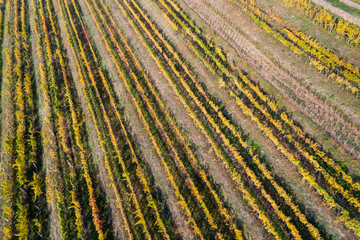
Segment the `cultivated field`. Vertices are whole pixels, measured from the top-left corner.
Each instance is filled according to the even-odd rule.
[[[360,0],[0,0],[0,240],[15,239],[98,239],[102,240],[121,239],[257,239],[360,239]]]

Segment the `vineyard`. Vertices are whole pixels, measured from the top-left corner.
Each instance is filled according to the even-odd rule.
[[[115,239],[227,239],[231,240],[260,239],[360,239],[360,26],[356,22],[359,0],[347,0],[334,4],[334,0],[0,0],[0,239],[53,239],[57,240],[90,239],[110,240]]]

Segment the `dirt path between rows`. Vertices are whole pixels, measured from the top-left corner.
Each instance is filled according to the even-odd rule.
[[[312,0],[312,2],[313,2],[324,8],[330,12],[336,15],[341,17],[346,20],[356,25],[360,26],[360,18],[352,14],[334,6],[330,3],[326,1],[322,0]]]
[[[249,41],[228,23],[212,10],[206,6],[202,0],[184,0],[185,3],[194,11],[216,32],[234,48],[237,53],[245,59],[248,63],[257,73],[268,81],[291,103],[298,109],[311,119],[326,132],[340,145],[360,161],[360,133],[359,129],[360,123],[360,118],[354,116],[353,120],[358,124],[358,126],[349,124],[331,107],[320,100],[288,74],[282,70],[263,54]],[[231,23],[231,19],[225,19],[228,21]]]
[[[348,61],[354,65],[358,67],[360,66],[360,48],[347,43],[347,40],[336,34],[336,32],[323,29],[323,27],[319,25],[314,23],[312,19],[304,15],[296,9],[284,4],[284,0],[256,0],[256,4],[257,4],[268,14],[272,13],[280,17],[288,22],[293,26],[299,30],[303,31],[307,36],[310,36],[317,40],[322,46],[325,46],[333,52],[338,55],[339,58],[344,59]]]
[[[360,4],[357,3],[350,0],[341,0],[339,1],[349,6],[360,10]]]

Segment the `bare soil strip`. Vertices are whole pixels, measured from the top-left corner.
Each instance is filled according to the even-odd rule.
[[[332,32],[324,30],[321,25],[314,24],[313,20],[302,14],[295,9],[285,4],[283,0],[256,0],[256,3],[265,11],[269,14],[273,13],[279,16],[285,20],[298,29],[300,29],[307,35],[314,37],[321,45],[325,46],[335,53],[341,58],[345,59],[350,62],[356,66],[360,66],[360,49],[350,44],[346,44],[346,40],[336,35]]]
[[[320,6],[324,7],[325,9],[334,14],[341,17],[346,20],[350,22],[359,26],[360,26],[360,18],[345,11],[341,9],[336,7],[329,3],[323,0],[312,0],[312,1]]]
[[[342,2],[346,4],[347,5],[360,10],[360,4],[357,3],[350,0],[340,0],[340,2]]]

